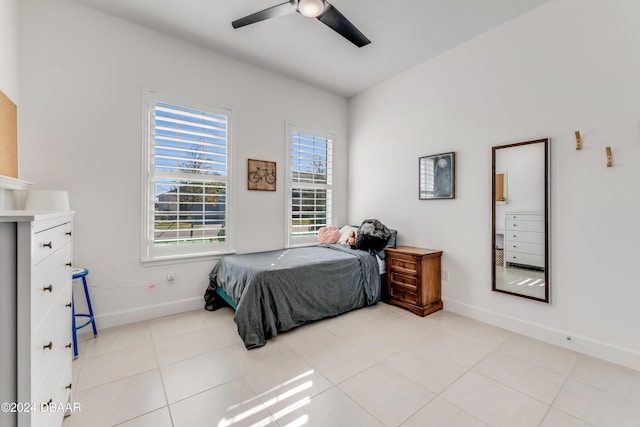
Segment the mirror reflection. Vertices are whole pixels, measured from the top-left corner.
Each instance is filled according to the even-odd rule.
[[[543,139],[493,147],[492,212],[492,248],[493,290],[549,303],[548,208],[548,172],[549,139]]]

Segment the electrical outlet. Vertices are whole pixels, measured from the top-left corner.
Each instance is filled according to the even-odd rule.
[[[447,270],[441,270],[441,279],[444,281],[449,281],[449,271]]]
[[[167,274],[167,280],[169,284],[174,284],[175,282],[176,277],[174,273],[171,273]]]

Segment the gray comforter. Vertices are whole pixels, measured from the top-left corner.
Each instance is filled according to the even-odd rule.
[[[278,332],[286,331],[305,323],[340,314],[354,309],[373,304],[380,300],[381,287],[378,263],[375,257],[364,251],[350,249],[336,244],[227,256],[220,260],[210,273],[211,284],[222,288],[237,305],[234,319],[240,335],[248,349],[265,345],[267,339],[277,336]]]

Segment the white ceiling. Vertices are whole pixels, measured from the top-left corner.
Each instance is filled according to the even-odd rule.
[[[239,59],[316,86],[346,97],[352,96],[393,76],[549,1],[543,0],[330,0],[332,4],[373,42],[359,49],[319,21],[295,13],[235,29],[230,24],[234,20],[284,2],[284,0],[77,0],[75,1]]]

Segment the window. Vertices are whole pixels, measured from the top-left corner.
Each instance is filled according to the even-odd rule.
[[[288,246],[293,246],[317,242],[316,234],[318,229],[332,223],[332,153],[333,135],[299,128],[291,125],[289,129],[288,160],[288,182],[289,186],[288,211]]]
[[[147,128],[145,142],[146,175],[145,180],[144,228],[143,261],[227,252],[231,250],[229,230],[230,206],[230,182],[231,110],[202,104],[149,90],[147,94]]]

